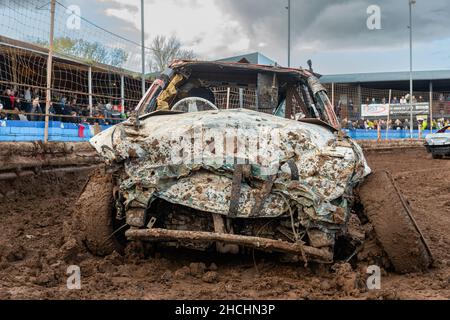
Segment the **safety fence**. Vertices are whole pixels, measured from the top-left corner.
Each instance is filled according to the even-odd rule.
[[[101,112],[109,104],[113,108],[123,113],[132,110],[138,103],[142,97],[141,80],[138,74],[121,69],[103,65],[78,61],[63,57],[54,57],[52,77],[51,100],[52,106],[62,112],[69,108],[80,115],[95,115]],[[0,36],[0,102],[4,108],[12,110],[16,107],[19,109],[27,105],[31,106],[34,100],[38,100],[41,109],[45,111],[46,93],[46,69],[47,53],[39,48]],[[152,82],[148,80],[146,84],[148,88]],[[17,47],[19,46],[26,46],[29,48]]]
[[[412,111],[414,121],[424,118],[444,121],[450,117],[450,88],[447,90],[434,90],[431,84],[428,91],[414,91],[411,100],[409,90],[381,89],[363,87],[356,84],[328,83],[324,85],[333,104],[338,117],[342,120],[346,119],[352,121],[360,119],[383,119],[387,120],[388,116],[394,121],[398,119],[401,120],[410,119]],[[412,102],[412,110],[410,102]]]
[[[411,139],[411,132],[408,130],[389,130],[388,132],[384,131],[379,134],[377,130],[372,130],[357,129],[353,130],[344,130],[352,139],[359,140],[396,140]],[[432,133],[431,130],[419,131],[421,130],[414,130],[413,133],[412,139],[424,139],[427,135]]]
[[[69,6],[66,1],[30,0],[1,0],[0,8],[0,101],[4,109],[26,111],[37,100],[43,113],[48,99],[56,114],[71,115],[96,116],[102,113],[107,105],[122,113],[126,113],[134,108],[142,97],[142,74],[135,71],[140,70],[142,62],[141,44],[131,39],[127,39],[101,27],[95,23],[84,18],[78,10],[79,6]],[[52,59],[49,59],[50,51],[51,25],[54,26]],[[145,82],[145,90],[151,85],[152,80],[148,78]],[[151,49],[144,48],[145,55],[150,55]],[[150,70],[149,64],[146,69]]]

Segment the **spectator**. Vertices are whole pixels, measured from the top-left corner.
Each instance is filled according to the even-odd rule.
[[[421,126],[422,124],[422,131],[424,131],[428,129],[428,121],[425,119],[423,120]]]
[[[397,98],[398,97],[394,97],[391,101],[391,104],[398,104],[399,102]]]
[[[24,95],[23,109],[26,113],[30,112],[31,108],[32,98],[31,92],[31,88],[29,87],[25,90]]]
[[[67,104],[66,106],[67,99],[66,97],[62,97],[59,106],[59,110],[57,110],[60,115],[67,115]],[[64,117],[59,119],[63,122],[66,122]]]
[[[20,111],[16,106],[13,111],[9,116],[10,121],[11,120],[15,120],[16,121],[20,120],[19,113],[20,115]]]
[[[402,98],[400,100],[400,104],[407,104],[407,101],[405,97],[403,95]]]
[[[107,119],[112,117],[112,102],[110,101],[106,104],[105,109],[104,117]]]
[[[374,98],[372,98],[371,103],[372,105],[377,104],[376,99]]]
[[[53,106],[54,114],[59,115],[62,113],[61,107],[61,99],[59,99],[60,102],[58,103],[54,103]]]
[[[432,126],[433,128],[437,128],[438,123],[436,122],[438,121],[434,120],[432,122]]]
[[[352,99],[349,99],[348,108],[349,113],[349,117],[352,118],[355,114],[355,107]]]
[[[97,118],[100,114],[104,115],[105,111],[105,105],[100,102],[98,102],[96,107],[95,108],[95,113]]]
[[[77,117],[80,112],[79,107],[77,104],[77,99],[75,98],[73,99],[72,99],[70,107],[71,107],[71,111],[72,113],[75,112]]]
[[[401,130],[402,128],[402,123],[398,118],[395,122],[395,129],[397,130]]]
[[[4,95],[5,95],[4,100],[4,110],[13,110],[14,108],[14,95],[13,97],[12,92],[10,89],[6,89]]]
[[[71,115],[73,117],[72,122],[75,123],[80,123],[80,119],[79,119],[77,114],[74,110],[73,112],[72,110]]]
[[[369,122],[367,119],[365,122],[364,120],[364,128],[365,130],[369,130],[370,129]]]
[[[410,129],[410,125],[408,119],[405,119],[404,123],[403,124],[404,130],[408,130]]]
[[[34,114],[43,114],[42,109],[40,105],[39,97],[36,97],[32,102],[32,106],[31,113]],[[40,116],[32,115],[31,117],[31,121],[41,121]]]
[[[6,115],[3,111],[3,107],[4,108],[2,103],[0,101],[0,120],[6,119]]]
[[[23,114],[24,113],[19,111],[18,116],[19,120],[22,121],[28,121],[28,120],[27,116]]]
[[[70,100],[68,104],[67,101],[64,107],[64,113],[62,113],[66,116],[71,116],[72,114],[72,100]],[[70,119],[66,118],[65,117],[66,122],[70,122]]]
[[[88,108],[83,108],[81,111],[81,115],[84,117],[88,117],[90,114],[90,112]]]
[[[365,129],[365,121],[362,119],[358,119],[357,123],[358,122],[357,128],[361,129]]]
[[[54,115],[56,115],[56,113],[53,102],[50,102],[49,113],[49,115],[52,115],[49,117],[50,121],[54,121],[55,119]]]
[[[390,120],[385,124],[387,125],[387,129],[390,130],[393,128],[393,122],[394,121]]]
[[[335,112],[336,116],[340,119],[341,115],[341,103],[339,100],[339,102],[335,108]]]
[[[26,102],[30,102],[30,104],[32,99],[31,92],[31,88],[29,87],[25,90],[24,94],[24,98]]]
[[[347,126],[349,130],[354,130],[354,128],[355,130],[354,125],[352,121],[348,121],[348,125]]]

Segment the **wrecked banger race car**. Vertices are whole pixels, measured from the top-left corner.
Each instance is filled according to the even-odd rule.
[[[365,217],[354,213],[355,190],[371,172],[361,149],[356,143],[339,131],[339,124],[324,88],[312,71],[236,63],[176,61],[154,82],[138,106],[132,118],[101,133],[90,141],[106,163],[106,170],[99,170],[92,175],[77,203],[77,217],[83,243],[93,253],[103,255],[122,250],[127,241],[141,241],[201,250],[216,250],[222,253],[238,254],[248,248],[280,253],[294,261],[330,263],[337,259],[353,259],[367,237],[360,221],[372,223],[382,245],[396,270],[402,272],[422,270],[431,263],[431,254],[409,212],[395,205],[382,203],[389,200],[402,204],[401,195],[393,199],[394,182],[386,175],[377,175],[366,187],[370,198],[370,188],[379,188],[384,182],[393,186],[382,199],[369,199]],[[386,213],[392,215],[388,218],[398,225],[385,224]],[[408,238],[408,243],[403,242],[402,237]]]

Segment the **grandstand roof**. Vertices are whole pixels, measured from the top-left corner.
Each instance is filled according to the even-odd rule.
[[[217,60],[217,61],[222,62],[246,62],[252,64],[266,65],[273,66],[278,66],[277,62],[258,52],[254,52],[254,53],[245,54]]]
[[[321,82],[326,83],[358,83],[375,82],[398,81],[409,81],[410,77],[410,72],[381,72],[379,73],[363,73],[347,74],[325,75],[321,77]],[[446,80],[450,79],[450,70],[437,70],[433,71],[417,71],[413,72],[413,80]]]
[[[346,84],[360,84],[364,87],[380,88],[387,89],[409,89],[410,72],[380,72],[378,73],[363,73],[345,74],[325,75],[320,78],[321,82],[325,84],[329,83]],[[429,83],[433,81],[433,86],[438,90],[450,90],[450,70],[432,70],[428,71],[413,71],[414,89],[417,90],[423,90],[427,91],[429,87]]]

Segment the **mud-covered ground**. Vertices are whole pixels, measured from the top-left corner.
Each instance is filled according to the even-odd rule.
[[[365,265],[361,263],[353,268],[349,264],[339,263],[332,266],[311,265],[307,268],[300,265],[280,263],[274,255],[266,255],[256,252],[254,256],[207,256],[203,254],[183,251],[169,252],[157,252],[147,257],[140,256],[139,250],[128,249],[125,256],[114,254],[105,258],[97,258],[80,250],[71,239],[70,219],[72,206],[87,178],[87,174],[50,175],[0,183],[0,299],[338,299],[450,299],[450,160],[433,160],[423,149],[383,152],[379,151],[366,154],[373,170],[390,170],[404,194],[414,208],[414,215],[428,242],[436,260],[434,268],[423,274],[397,275],[383,270],[381,290],[369,291],[365,288]],[[68,290],[66,284],[67,277],[66,272],[69,265],[78,265],[81,269],[81,290]]]

